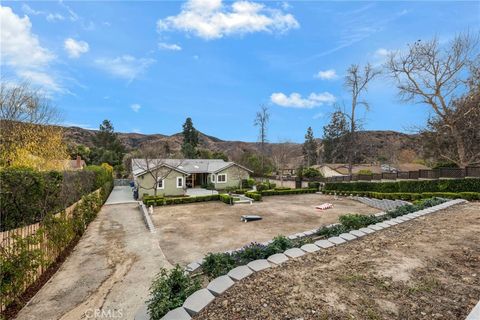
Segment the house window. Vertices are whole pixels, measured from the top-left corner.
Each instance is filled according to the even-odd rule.
[[[183,177],[177,177],[177,188],[183,188]]]
[[[220,183],[226,183],[227,181],[227,174],[218,174],[217,177],[217,182]]]
[[[164,189],[164,179],[159,179],[157,182],[157,189]]]

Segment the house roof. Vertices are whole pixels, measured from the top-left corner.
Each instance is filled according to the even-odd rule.
[[[182,173],[188,174],[197,173],[216,173],[234,165],[242,168],[250,172],[253,172],[251,170],[233,162],[227,162],[221,159],[149,159],[147,164],[147,159],[132,159],[132,172],[134,176],[138,176],[149,170],[163,166],[166,166]]]

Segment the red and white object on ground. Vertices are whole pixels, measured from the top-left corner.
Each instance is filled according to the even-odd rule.
[[[333,204],[329,203],[325,203],[321,205],[315,207],[316,209],[325,210],[331,208],[333,208]]]

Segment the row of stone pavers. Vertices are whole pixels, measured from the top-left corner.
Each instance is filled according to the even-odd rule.
[[[319,240],[312,244],[306,244],[299,248],[292,248],[287,250],[283,253],[278,253],[271,256],[266,259],[261,259],[250,262],[247,265],[239,266],[231,270],[225,275],[216,278],[209,283],[206,288],[198,290],[187,298],[181,307],[172,310],[161,319],[166,320],[188,320],[199,312],[212,302],[215,298],[223,293],[237,282],[251,275],[252,273],[261,271],[281,264],[287,261],[304,255],[308,253],[314,252],[345,243],[389,227],[435,212],[466,201],[462,199],[455,199],[435,206],[402,216],[388,220],[356,230],[323,240]]]

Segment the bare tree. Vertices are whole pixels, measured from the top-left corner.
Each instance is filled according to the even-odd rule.
[[[367,101],[361,98],[362,93],[366,92],[369,82],[382,72],[382,71],[374,69],[368,62],[362,69],[359,65],[353,64],[347,71],[347,75],[345,76],[344,85],[351,95],[351,110],[350,115],[347,115],[350,121],[349,145],[348,152],[348,165],[349,173],[351,176],[354,157],[355,159],[356,147],[355,134],[358,128],[356,116],[356,111],[357,107],[363,105],[368,111],[369,107]]]
[[[260,110],[256,114],[254,122],[254,126],[258,127],[259,131],[259,136],[258,138],[260,143],[261,153],[261,163],[262,175],[266,174],[265,173],[265,144],[267,141],[267,128],[270,116],[267,105],[261,105]]]
[[[447,127],[453,139],[456,153],[453,157],[445,154],[442,156],[446,159],[455,162],[461,167],[465,167],[471,162],[467,154],[466,145],[461,133],[461,122],[457,121],[455,101],[473,86],[478,85],[478,78],[480,66],[480,56],[478,52],[478,35],[474,37],[467,33],[458,35],[446,46],[441,46],[437,38],[424,42],[418,41],[408,47],[407,51],[399,51],[392,53],[386,66],[395,81],[402,101],[420,103],[429,105],[438,119]],[[471,104],[472,109],[479,109],[478,105]]]
[[[35,90],[27,83],[15,84],[5,81],[1,81],[0,86],[0,119],[3,120],[29,123],[34,124],[56,124],[60,119],[60,114],[57,108],[51,105],[49,100],[37,90]]]
[[[295,155],[295,151],[294,144],[288,141],[282,141],[272,146],[271,153],[273,162],[280,176],[280,183],[283,188],[283,183],[284,169],[287,169],[288,166],[292,165],[293,159]]]
[[[146,172],[152,179],[152,183],[148,184],[144,179],[140,185],[141,188],[147,190],[153,190],[154,195],[157,196],[158,184],[165,179],[168,175],[182,164],[184,160],[179,158],[175,166],[166,163],[165,160],[171,157],[170,150],[168,143],[164,143],[159,146],[144,146],[143,148],[132,155],[132,164],[139,169]],[[186,185],[184,180],[184,190]]]

